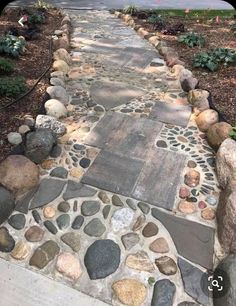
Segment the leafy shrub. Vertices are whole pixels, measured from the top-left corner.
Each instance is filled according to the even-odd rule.
[[[205,40],[203,36],[193,32],[189,32],[189,33],[182,35],[179,38],[179,42],[181,42],[185,44],[186,45],[191,48],[195,46],[199,47],[203,47],[205,43]]]
[[[4,53],[10,55],[14,57],[20,57],[18,56],[24,52],[25,43],[25,40],[22,38],[11,35],[8,35],[0,37],[0,53]]]
[[[14,78],[15,79],[8,77],[4,77],[0,78],[0,96],[14,97],[18,96],[26,91],[26,87],[24,78],[20,77]]]
[[[128,14],[132,15],[131,16],[136,14],[138,10],[136,6],[134,5],[130,5],[124,8],[124,13]]]
[[[30,15],[28,21],[29,19],[29,23],[34,24],[39,24],[44,23],[45,19],[44,15],[37,13],[33,13],[35,14]]]
[[[193,66],[196,67],[208,68],[211,71],[216,71],[221,63],[225,63],[223,64],[226,65],[230,63],[235,63],[236,61],[236,53],[233,49],[221,48],[216,48],[207,52],[203,52],[195,56],[193,62]]]
[[[14,68],[14,67],[12,62],[6,59],[2,58],[0,58],[0,74],[5,74],[13,72]]]
[[[232,139],[236,140],[236,125],[235,125],[232,130],[229,134],[229,135]]]

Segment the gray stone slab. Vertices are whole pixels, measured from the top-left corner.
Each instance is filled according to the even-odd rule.
[[[66,200],[79,197],[89,197],[95,195],[97,191],[94,189],[77,182],[69,180],[68,183],[67,187],[63,195],[63,199]]]
[[[16,205],[15,210],[23,213],[26,214],[28,213],[29,207],[30,202],[38,188],[38,186],[36,187],[31,190],[26,194],[19,200],[17,201]]]
[[[98,81],[94,83],[93,83],[90,89],[91,98],[98,104],[100,104],[104,106],[106,110],[116,107],[120,105],[125,104],[131,100],[132,99],[140,96],[144,94],[145,93],[141,90],[135,87],[128,85],[124,83],[116,82],[106,82]]]
[[[183,280],[184,288],[187,294],[189,295],[195,300],[201,304],[205,306],[209,306],[209,300],[208,296],[204,293],[201,287],[201,280],[204,274],[204,272],[190,263],[183,259],[179,257],[178,260],[178,264],[181,274]],[[205,292],[208,292],[207,288],[205,288]],[[206,281],[206,285],[207,287],[207,283]]]
[[[149,117],[150,119],[157,120],[162,122],[181,126],[186,127],[189,121],[191,114],[191,107],[187,105],[179,105],[170,103],[160,102],[156,102],[151,111]]]
[[[43,206],[49,203],[58,197],[61,193],[66,183],[65,181],[54,179],[43,179],[41,182],[39,187],[32,200],[30,205],[30,209],[32,209]]]
[[[107,113],[84,141],[88,144],[100,148],[104,148],[108,151],[136,158],[145,159],[147,155],[147,151],[154,145],[155,139],[159,133],[162,127],[162,123],[161,123],[144,118],[135,118],[119,113]]]
[[[82,178],[81,182],[102,189],[128,196],[130,195],[133,189],[140,172],[143,166],[144,162],[136,159],[132,159],[128,157],[109,152],[104,150],[100,152],[92,165]]]
[[[176,247],[179,254],[194,263],[196,263],[208,269],[212,269],[213,265],[214,240],[215,230],[211,227],[189,220],[182,218],[172,214],[169,214],[156,208],[152,208],[152,215],[157,219],[163,224],[170,234],[174,242]]]
[[[147,162],[145,164],[140,175],[134,190],[131,196],[137,199],[154,205],[160,207],[170,210],[172,209],[174,205],[177,187],[181,179],[184,167],[186,160],[186,156],[182,154],[177,153],[164,150],[160,148],[152,148],[146,157]]]

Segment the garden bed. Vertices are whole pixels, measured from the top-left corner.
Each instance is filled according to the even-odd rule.
[[[50,9],[44,12],[45,19],[44,23],[38,25],[40,31],[37,38],[32,40],[26,40],[26,51],[18,58],[13,58],[0,53],[0,58],[10,59],[14,65],[14,69],[13,73],[9,75],[12,79],[19,76],[24,78],[26,83],[26,91],[33,87],[37,80],[47,68],[50,62],[50,49],[49,49],[51,37],[53,33],[59,26],[62,19],[61,13],[55,9]],[[24,115],[29,114],[36,116],[43,103],[45,95],[46,89],[49,83],[49,73],[46,73],[32,92],[15,104],[5,109],[0,109],[0,160],[4,159],[12,149],[12,145],[7,142],[7,134],[13,131],[17,131],[18,127],[22,124]],[[8,31],[10,27],[14,27],[21,31],[22,31],[22,27],[17,22],[24,13],[21,8],[8,8],[6,12],[0,16],[0,36],[4,35],[6,31]],[[10,97],[2,96],[0,99],[0,108],[9,103],[14,101],[17,97]],[[38,12],[35,8],[30,8],[29,14]]]
[[[162,30],[154,27],[148,20],[148,19],[153,13],[149,11],[143,11],[133,15],[136,24],[140,25],[146,30],[151,33],[156,33],[162,40],[166,42],[168,47],[172,47],[178,53],[180,60],[184,61],[185,67],[192,71],[195,77],[199,79],[199,87],[207,90],[211,92],[214,103],[214,105],[219,112],[222,113],[226,121],[232,125],[236,125],[236,64],[227,66],[221,65],[217,71],[212,72],[207,69],[193,67],[193,59],[195,54],[206,51],[212,48],[229,48],[236,51],[236,33],[232,31],[231,27],[232,23],[236,23],[231,11],[229,12],[214,12],[198,11],[189,15],[185,14],[183,10],[181,15],[177,11],[164,17],[165,12],[160,12],[162,17],[166,24]],[[184,44],[178,41],[178,36],[182,34],[174,35],[165,35],[162,33],[165,29],[179,23],[179,24],[183,23],[186,32],[192,31],[204,36],[205,40],[205,45],[200,48],[196,47],[190,48]],[[218,14],[220,18],[219,24],[216,21],[216,15]],[[227,18],[220,15],[228,14]]]

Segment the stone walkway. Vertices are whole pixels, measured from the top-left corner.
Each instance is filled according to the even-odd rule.
[[[207,144],[204,134],[199,131],[192,117],[185,93],[156,50],[132,30],[106,11],[68,11],[73,21],[72,49],[71,56],[73,62],[67,83],[67,90],[70,95],[70,116],[63,120],[67,127],[67,134],[60,138],[60,143],[53,151],[50,158],[41,164],[41,182],[39,188],[32,191],[17,203],[17,212],[4,225],[9,231],[2,229],[2,235],[10,241],[5,251],[0,253],[0,257],[17,262],[28,269],[37,270],[49,277],[67,284],[110,305],[212,305],[200,287],[203,273],[215,266],[215,212],[219,191],[215,174],[215,159],[213,151]],[[12,253],[11,245],[17,241],[17,246]],[[186,300],[190,303],[180,304]],[[9,238],[9,232],[14,239]]]

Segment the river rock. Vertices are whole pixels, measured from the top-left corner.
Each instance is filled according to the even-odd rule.
[[[84,222],[84,217],[80,215],[76,217],[73,222],[71,227],[76,230],[76,229],[80,229],[80,228]]]
[[[126,234],[121,237],[122,242],[126,250],[129,250],[134,246],[139,243],[140,239],[138,234],[134,233],[131,232]]]
[[[5,221],[6,221],[13,211],[15,207],[14,197],[13,196],[8,190],[3,187],[0,186],[0,224],[1,224]]]
[[[24,228],[26,221],[25,215],[23,214],[15,214],[11,216],[8,220],[8,222],[11,226],[17,230],[20,230]]]
[[[57,60],[53,62],[53,64],[52,68],[56,71],[62,71],[66,76],[68,73],[70,68],[69,67],[67,63],[63,60]]]
[[[56,266],[57,271],[58,271],[66,276],[71,279],[76,280],[81,276],[82,272],[81,266],[78,258],[70,253],[66,252],[64,252],[60,254],[57,259]]]
[[[179,202],[178,206],[178,210],[183,213],[186,214],[191,214],[195,212],[196,211],[196,207],[195,207],[194,203],[187,201],[183,200]]]
[[[27,158],[21,155],[9,155],[4,161],[0,163],[0,184],[7,188],[9,190],[18,195],[26,192],[33,188],[39,184],[39,170],[37,166]]]
[[[80,249],[80,235],[78,233],[72,232],[69,232],[65,233],[65,234],[61,236],[61,240],[71,248],[74,252],[78,252]]]
[[[143,229],[142,233],[144,237],[150,237],[155,236],[158,232],[159,230],[156,224],[152,222],[149,222]]]
[[[198,115],[202,112],[209,109],[210,108],[208,99],[209,95],[209,92],[205,90],[199,89],[193,89],[195,90],[190,90],[188,94],[188,102],[193,106],[193,110],[196,115]]]
[[[64,124],[59,121],[54,117],[46,115],[38,115],[36,118],[35,128],[44,128],[51,129],[54,134],[58,137],[59,137],[63,136],[66,132],[66,128]]]
[[[146,219],[145,215],[140,215],[137,219],[132,228],[133,231],[137,231],[142,228],[146,221]]]
[[[199,129],[203,132],[207,132],[211,125],[212,125],[218,122],[219,121],[219,117],[218,112],[212,109],[208,109],[200,113],[196,118],[196,122]]]
[[[68,104],[69,100],[69,97],[65,89],[61,86],[49,86],[46,91],[50,95],[51,99],[55,99],[58,100],[64,104]]]
[[[177,270],[177,266],[174,260],[171,258],[167,256],[163,256],[155,260],[155,263],[158,268],[160,272],[166,275],[172,275],[176,274]]]
[[[111,219],[111,223],[113,231],[116,232],[125,228],[129,227],[132,221],[133,221],[134,213],[131,208],[122,208],[115,211]]]
[[[8,142],[13,145],[20,145],[18,144],[22,143],[22,137],[20,133],[14,132],[10,132],[7,136]]]
[[[57,209],[61,212],[67,213],[70,209],[70,204],[67,202],[64,201],[60,203],[59,204],[57,207]]]
[[[70,216],[67,214],[63,214],[59,216],[56,220],[58,227],[61,230],[66,229],[70,224]]]
[[[67,110],[63,103],[60,101],[56,99],[51,99],[47,101],[44,106],[45,106],[46,111],[47,115],[54,117],[58,119],[67,116]]]
[[[166,279],[162,279],[162,280],[157,281],[154,286],[153,294],[151,304],[151,306],[173,306],[174,294],[175,296],[176,289],[175,285],[170,280]]]
[[[102,279],[108,276],[113,273],[118,269],[120,262],[120,248],[116,243],[109,239],[102,240],[97,240],[89,246],[86,252],[84,259],[84,263],[88,272],[90,279],[94,280],[98,279]]]
[[[84,228],[84,232],[88,235],[94,237],[98,237],[102,236],[106,229],[106,228],[102,222],[101,222],[99,218],[95,218],[88,222],[88,223]]]
[[[124,205],[119,196],[115,195],[113,195],[112,198],[112,204],[116,206],[120,206],[123,207]]]
[[[133,279],[123,279],[113,283],[112,288],[119,301],[125,305],[139,306],[143,305],[144,302],[147,294],[147,290],[144,284],[137,280]]]
[[[224,140],[219,149],[216,156],[216,166],[218,182],[223,189],[225,189],[227,185],[228,184],[232,181],[236,179],[236,141],[232,139],[228,139]]]
[[[220,123],[216,123],[209,127],[208,131],[207,132],[207,140],[210,146],[217,150],[225,139],[229,138],[229,134],[232,130],[232,126],[229,124],[225,122],[218,122]]]
[[[53,240],[49,240],[47,241],[36,249],[30,259],[29,264],[32,266],[34,266],[39,269],[43,269],[49,262],[53,260],[58,253],[59,253],[60,249],[56,242],[52,241]]]
[[[149,245],[149,249],[154,252],[157,253],[165,253],[169,252],[169,246],[165,238],[161,237],[155,240]]]
[[[22,241],[18,241],[20,242],[17,242],[12,252],[11,251],[11,255],[14,259],[19,260],[23,260],[28,257],[31,249],[29,245],[29,244],[26,243]]]
[[[11,235],[9,233],[8,229],[4,227],[0,227],[0,252],[6,252],[6,253],[10,252],[14,249],[15,245],[15,241]]]
[[[58,60],[62,60],[68,64],[69,65],[71,65],[72,61],[71,57],[67,51],[66,49],[60,48],[58,49],[53,53],[53,57],[55,61]]]
[[[44,236],[44,230],[38,226],[31,226],[25,233],[25,237],[27,241],[32,242],[38,242],[42,240]]]
[[[200,179],[200,173],[197,171],[192,169],[188,171],[187,172],[184,177],[184,181],[187,186],[191,187],[195,187],[199,185]]]
[[[111,203],[110,202],[110,201],[109,197],[108,197],[106,192],[102,191],[101,190],[98,194],[99,199],[105,204]]]
[[[49,129],[40,128],[33,132],[31,132],[26,135],[25,150],[25,155],[31,160],[37,164],[41,163],[48,157],[53,146],[56,142],[55,136],[51,130]]]
[[[100,207],[100,203],[97,201],[84,201],[81,206],[81,211],[82,215],[87,216],[91,216],[95,214],[99,211]]]
[[[134,254],[129,254],[127,257],[125,262],[126,266],[132,269],[133,269],[141,271],[152,272],[156,269],[155,268],[149,257],[147,253],[143,251],[140,251]]]

